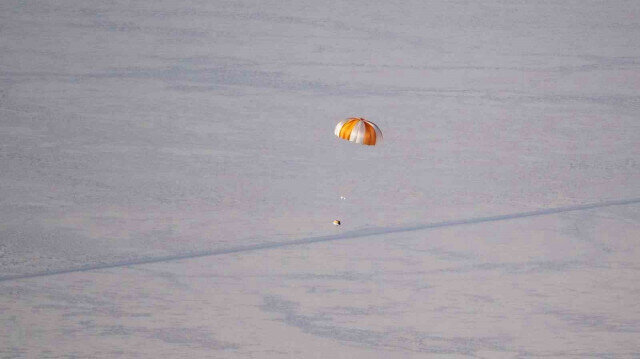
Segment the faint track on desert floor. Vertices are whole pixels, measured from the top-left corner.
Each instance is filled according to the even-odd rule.
[[[256,244],[220,249],[144,258],[109,263],[93,264],[64,269],[38,272],[27,274],[23,274],[0,276],[0,282],[49,276],[70,273],[131,266],[154,263],[180,260],[264,250],[338,240],[354,239],[371,236],[424,230],[465,225],[469,225],[547,215],[601,208],[606,207],[640,204],[640,198],[631,198],[633,199],[607,201],[578,205],[552,208],[492,216],[453,220],[405,226],[389,227],[375,227],[344,232],[337,234],[320,236],[270,243]]]

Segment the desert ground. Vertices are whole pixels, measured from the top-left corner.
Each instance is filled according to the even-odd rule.
[[[6,0],[0,2],[0,358],[640,358],[640,1],[405,1],[186,1]],[[334,137],[337,122],[356,115],[378,123],[385,136],[380,146],[361,146]]]

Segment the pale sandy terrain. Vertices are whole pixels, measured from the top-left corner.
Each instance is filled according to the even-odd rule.
[[[640,9],[637,1],[411,1],[396,5],[387,2],[177,1],[5,1],[0,2],[0,358],[140,357],[287,358],[559,357],[640,358]],[[381,147],[356,146],[333,137],[333,125],[349,116],[364,116],[380,125],[386,137]],[[343,221],[341,228],[330,225],[335,217]]]

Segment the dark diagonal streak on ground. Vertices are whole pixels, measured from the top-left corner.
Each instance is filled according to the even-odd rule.
[[[396,227],[376,227],[344,232],[337,234],[312,237],[272,243],[257,244],[205,251],[186,253],[171,255],[136,259],[132,260],[82,266],[58,270],[4,276],[0,276],[0,282],[21,279],[34,278],[53,275],[130,266],[152,263],[162,262],[238,253],[261,250],[273,249],[291,246],[338,240],[346,240],[378,235],[391,234],[464,225],[468,225],[546,215],[593,209],[612,206],[632,205],[640,203],[640,198],[610,201],[587,204],[561,207],[493,216],[456,220]]]

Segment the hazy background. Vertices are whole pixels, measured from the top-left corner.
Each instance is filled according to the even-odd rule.
[[[236,357],[277,358],[473,356],[478,357],[634,357],[640,355],[640,250],[640,3],[635,1],[409,1],[397,4],[383,2],[185,1],[4,1],[0,2],[0,344],[2,357]],[[334,138],[333,128],[342,118],[363,116],[381,126],[386,139],[380,147],[359,146]],[[138,263],[204,254],[213,256],[125,267]],[[337,229],[330,224],[338,217],[344,224]]]

